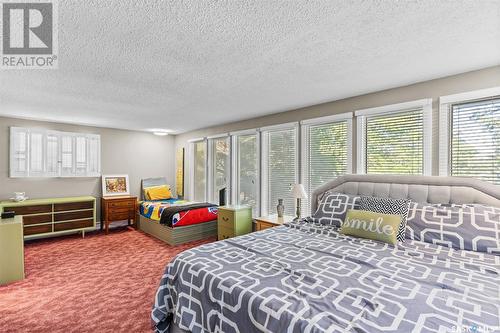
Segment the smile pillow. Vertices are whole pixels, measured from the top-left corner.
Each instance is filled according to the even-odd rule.
[[[340,232],[343,234],[380,241],[394,245],[398,242],[397,236],[399,227],[401,222],[401,215],[383,214],[370,211],[356,210],[348,210],[346,217],[341,227]]]

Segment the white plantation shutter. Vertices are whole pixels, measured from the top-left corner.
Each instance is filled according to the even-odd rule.
[[[307,125],[303,125],[303,162],[302,169],[304,182],[303,182],[309,197],[307,200],[302,200],[303,216],[307,216],[311,214],[310,209],[310,199],[313,191],[320,186],[340,175],[350,172],[350,141],[351,129],[350,120],[344,120],[321,124]]]
[[[193,190],[194,188],[193,198],[195,201],[199,201],[203,202],[206,201],[207,160],[207,146],[206,139],[202,141],[194,142],[193,145],[193,165],[194,171],[193,169],[194,178],[193,176],[194,185]]]
[[[278,203],[278,199],[284,199],[285,214],[290,215],[295,215],[295,200],[291,193],[291,189],[294,184],[298,182],[297,126],[288,128],[264,130],[262,134],[263,144],[263,163],[262,167],[263,175],[263,212],[265,214],[276,214],[276,207]]]
[[[209,200],[214,203],[219,204],[219,191],[224,188],[226,188],[227,198],[231,197],[229,192],[230,188],[230,143],[229,136],[222,137],[212,138],[209,140],[210,148],[210,171],[211,175],[210,190],[210,196]]]
[[[496,184],[500,184],[500,96],[486,100],[455,104],[451,106],[451,154],[450,158],[451,170],[451,175],[472,177],[492,182]]]
[[[423,174],[424,162],[424,140],[423,109],[417,109],[394,114],[368,117],[366,121],[366,172],[374,174],[411,174],[416,175]]]
[[[35,129],[11,127],[10,156],[10,177],[95,177],[100,176],[100,136],[92,134],[81,134]]]
[[[235,185],[234,202],[240,205],[247,205],[252,207],[253,216],[257,216],[260,214],[259,209],[259,142],[257,133],[253,133],[251,134],[238,134],[234,136],[234,181]]]

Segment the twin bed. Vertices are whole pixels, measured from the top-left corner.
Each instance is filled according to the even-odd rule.
[[[411,199],[422,204],[461,205],[478,204],[493,207],[482,215],[482,221],[460,217],[455,221],[446,221],[450,216],[433,216],[455,227],[468,223],[479,229],[492,228],[493,239],[486,252],[450,248],[434,243],[407,239],[395,246],[371,240],[343,235],[334,227],[313,222],[307,219],[226,240],[207,244],[182,252],[167,266],[156,295],[152,315],[154,329],[159,332],[363,332],[496,332],[500,330],[500,240],[500,191],[498,186],[470,179],[434,177],[347,175],[326,184],[314,192],[312,199],[313,212],[324,194],[334,192],[349,194]]]
[[[170,245],[177,245],[192,241],[217,236],[217,206],[212,204],[204,203],[196,203],[178,199],[170,198],[166,198],[159,200],[145,200],[145,189],[153,187],[167,185],[166,178],[150,178],[142,180],[142,200],[139,206],[139,229],[146,233],[163,241]]]

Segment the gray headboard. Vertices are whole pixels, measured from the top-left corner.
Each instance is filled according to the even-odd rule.
[[[141,183],[141,198],[143,201],[145,197],[144,193],[144,189],[148,187],[164,185],[168,185],[165,177],[157,177],[155,178],[150,178],[142,179]]]
[[[450,203],[463,204],[474,203],[500,207],[500,186],[471,178],[453,177],[423,176],[389,175],[344,175],[324,184],[313,192],[311,199],[311,204],[312,212],[316,211],[318,202],[326,191],[333,191],[346,194],[361,195],[396,198],[409,198],[413,201],[423,203]]]

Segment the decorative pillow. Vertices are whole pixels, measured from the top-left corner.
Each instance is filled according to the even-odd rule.
[[[316,211],[312,217],[314,222],[318,222],[322,224],[340,227],[344,221],[348,210],[351,209],[355,209],[359,208],[360,197],[341,193],[333,193],[327,192],[321,200]]]
[[[170,189],[169,186],[165,185],[159,185],[161,186],[156,186],[148,187],[144,189],[145,194],[145,198],[148,200],[157,200],[168,199],[172,198],[172,194]]]
[[[477,204],[461,205],[454,204],[444,205],[432,205],[428,204],[412,203],[409,211],[406,234],[407,238],[453,248],[489,253],[500,255],[500,208]]]
[[[380,241],[395,245],[398,241],[397,237],[399,228],[401,223],[401,215],[376,213],[376,212],[360,210],[349,210],[347,213],[346,218],[341,227],[340,232],[341,233],[348,235]]]
[[[398,241],[405,241],[405,231],[407,222],[407,218],[409,209],[410,199],[400,199],[384,198],[376,197],[362,196],[360,202],[360,210],[366,210],[386,214],[390,214],[399,215],[401,218],[400,225],[397,236]]]

